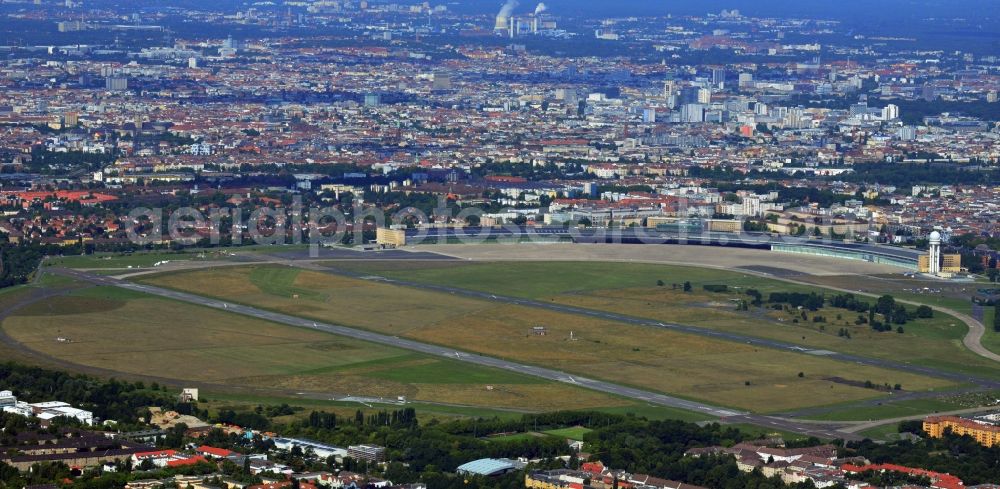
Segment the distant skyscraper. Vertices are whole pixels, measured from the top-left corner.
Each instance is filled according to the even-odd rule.
[[[698,89],[697,96],[697,102],[700,104],[707,104],[711,103],[712,91],[709,89],[703,89]]]
[[[689,123],[702,122],[704,121],[704,106],[700,104],[687,104],[681,107],[681,122]]]
[[[892,104],[890,104],[882,109],[882,114],[881,118],[886,121],[889,121],[898,119],[900,115],[899,107]]]
[[[676,87],[675,83],[673,79],[669,79],[664,82],[664,97],[669,98],[676,94]]]
[[[555,91],[555,98],[558,100],[566,100],[570,96],[568,92],[573,91],[573,89],[561,88],[557,88]]]
[[[236,50],[245,49],[245,43],[237,39],[233,39],[230,35],[230,37],[223,41],[223,48]]]
[[[805,111],[801,108],[796,107],[794,108],[789,108],[784,115],[783,123],[786,128],[791,128],[798,129],[806,127]]]
[[[433,74],[432,90],[448,90],[452,88],[452,84],[450,75],[446,74],[438,73]]]
[[[578,92],[574,89],[568,89],[563,88],[559,89],[556,89],[555,96],[556,100],[561,100],[568,107],[576,107],[579,101],[579,97]]]
[[[852,117],[861,117],[865,116],[868,112],[868,106],[867,102],[859,102],[850,106],[849,111],[849,115]]]
[[[726,77],[726,73],[725,69],[712,69],[712,84],[717,87],[722,88],[724,84]]]
[[[105,80],[105,86],[106,90],[113,91],[124,91],[128,89],[128,78],[121,76],[114,75],[112,76],[108,76]]]
[[[366,94],[364,98],[364,105],[370,107],[378,107],[381,103],[381,99],[379,94]]]
[[[656,113],[655,109],[651,108],[647,108],[643,110],[643,123],[656,123]]]
[[[678,104],[682,105],[694,103],[698,103],[699,97],[699,88],[694,86],[686,86],[679,89],[678,96]]]

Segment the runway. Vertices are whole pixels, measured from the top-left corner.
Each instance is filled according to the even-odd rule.
[[[286,261],[285,264],[319,272],[341,275],[364,280],[379,281],[395,285],[404,286],[453,294],[482,300],[543,309],[563,313],[585,316],[646,327],[667,329],[679,332],[801,354],[813,355],[856,364],[904,371],[948,380],[958,383],[971,383],[989,389],[1000,389],[1000,381],[981,377],[902,362],[865,357],[827,350],[814,349],[795,344],[723,331],[687,325],[659,321],[605,311],[515,297],[504,296],[491,293],[448,286],[381,277],[370,274],[339,269],[332,265],[324,265],[307,260],[293,260]]]
[[[530,376],[581,387],[655,405],[694,411],[731,422],[744,422],[823,438],[860,439],[858,435],[840,431],[828,425],[804,423],[734,410],[567,373],[560,371],[462,351],[338,325],[310,320],[244,305],[153,286],[123,281],[112,277],[97,275],[81,271],[52,267],[47,271],[95,284],[115,287],[203,306],[296,327],[311,329],[468,363],[506,370]]]

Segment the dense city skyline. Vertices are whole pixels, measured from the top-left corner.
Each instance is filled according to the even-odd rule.
[[[758,489],[1000,489],[1000,2],[980,0],[422,1],[400,0],[0,0],[0,489]]]

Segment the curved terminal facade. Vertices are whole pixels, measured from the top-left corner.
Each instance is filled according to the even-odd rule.
[[[771,245],[771,251],[803,254],[863,261],[894,266],[918,272],[919,252],[902,249],[885,249],[872,246],[855,247],[831,245],[815,243],[776,243]]]
[[[508,226],[493,228],[483,227],[414,229],[406,230],[403,244],[468,243],[562,242],[587,243],[666,245],[674,244],[768,249],[775,252],[793,253],[861,261],[898,267],[910,271],[919,271],[920,257],[926,254],[915,250],[859,243],[848,243],[797,237],[775,236],[765,233],[744,232],[738,233],[716,232],[665,232],[661,230],[637,229],[582,229],[559,227]]]

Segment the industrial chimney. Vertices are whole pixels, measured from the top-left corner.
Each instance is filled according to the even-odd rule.
[[[512,21],[512,12],[519,4],[517,0],[508,0],[502,7],[496,18],[495,30],[496,32],[505,33],[510,29]]]

